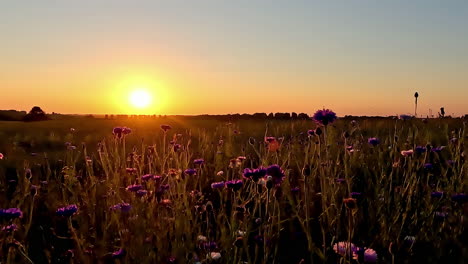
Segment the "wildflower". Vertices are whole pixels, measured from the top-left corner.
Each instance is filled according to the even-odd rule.
[[[428,170],[433,169],[433,164],[429,163],[426,163],[423,165],[424,169]]]
[[[358,250],[359,248],[352,243],[348,242],[338,242],[333,245],[333,250],[338,254],[342,256],[349,255],[351,252],[351,254],[355,254]]]
[[[440,198],[442,197],[444,193],[439,191],[434,191],[436,192],[432,192],[431,195],[432,198]]]
[[[225,184],[224,182],[215,182],[211,184],[211,188],[213,189],[217,189],[222,188],[226,185]]]
[[[439,146],[441,147],[436,147],[431,149],[432,152],[440,153],[445,147],[446,146]]]
[[[426,151],[426,147],[420,146],[416,146],[415,148],[415,152],[419,154],[425,153]]]
[[[172,128],[170,127],[172,126],[165,124],[164,124],[160,126],[161,128],[164,132],[165,133]]]
[[[468,201],[468,196],[466,194],[460,193],[458,194],[456,194],[452,195],[452,201],[460,203],[464,203]]]
[[[265,142],[271,143],[272,142],[276,141],[276,138],[274,137],[270,137],[272,136],[268,137],[265,138]]]
[[[218,142],[218,145],[221,146],[224,144],[224,140],[220,139]]]
[[[203,249],[208,250],[214,250],[218,248],[218,247],[217,243],[212,241],[213,242],[205,242],[201,243],[200,247]]]
[[[10,225],[4,226],[1,230],[7,233],[10,233],[17,230],[18,228],[16,224],[12,224]]]
[[[142,197],[148,194],[148,191],[146,190],[138,190],[136,193],[136,194],[138,197]]]
[[[333,123],[337,118],[336,113],[328,109],[322,109],[324,110],[319,110],[314,113],[313,118],[316,123],[326,126],[329,124]]]
[[[243,173],[243,177],[247,179],[251,179],[255,182],[256,182],[261,178],[265,176],[267,172],[267,170],[261,167],[260,168],[254,169],[246,168]]]
[[[152,179],[154,179],[154,175],[152,174],[146,174],[142,176],[141,177],[142,181],[148,181]]]
[[[122,133],[123,135],[127,135],[131,133],[133,131],[131,129],[127,127],[123,127],[122,129]]]
[[[233,132],[234,134],[238,134],[241,133],[237,130],[234,130]]]
[[[169,199],[163,199],[160,203],[162,204],[160,205],[167,206],[168,206],[172,204],[172,201]]]
[[[222,171],[218,171],[217,174],[217,176],[221,176],[225,173]]]
[[[122,128],[120,127],[115,127],[114,126],[113,131],[112,133],[115,134],[113,135],[118,137],[120,138],[122,135]]]
[[[443,220],[443,219],[447,218],[448,214],[448,212],[444,212],[436,211],[434,215],[435,219],[439,220]]]
[[[70,205],[63,207],[57,209],[56,214],[59,216],[64,216],[69,217],[75,214],[76,213],[78,209],[77,205],[73,204],[71,205]]]
[[[315,136],[315,130],[308,130],[307,134],[310,136]]]
[[[279,165],[275,164],[270,166],[266,169],[266,175],[272,176],[273,183],[276,185],[280,185],[284,179],[285,177],[284,172],[280,167]]]
[[[197,241],[200,242],[207,242],[207,237],[202,235],[198,235],[197,237]]]
[[[377,261],[377,255],[376,251],[370,248],[366,248],[364,252],[364,262],[367,263],[376,263]]]
[[[130,185],[126,187],[126,189],[127,191],[136,192],[139,190],[143,189],[142,185],[141,185],[133,184],[135,185]]]
[[[117,204],[111,207],[110,209],[114,211],[117,210],[119,210],[124,213],[128,213],[131,210],[132,206],[128,203],[119,203],[121,204]]]
[[[202,165],[204,162],[204,160],[202,159],[195,159],[194,162],[195,165]]]
[[[315,130],[315,134],[318,136],[319,136],[323,133],[322,132],[321,128],[317,127]]]
[[[239,190],[243,185],[243,181],[241,180],[232,180],[230,181],[226,181],[225,184],[226,187],[235,191]]]
[[[190,176],[196,175],[197,173],[198,172],[194,169],[188,168],[190,169],[187,169],[183,172],[186,174]]]
[[[368,143],[374,146],[378,145],[379,143],[380,145],[380,140],[378,138],[372,137],[374,138],[369,138],[368,141]]]
[[[361,197],[362,194],[359,192],[351,192],[350,195],[352,198],[356,199],[360,197]]]
[[[153,178],[153,180],[157,182],[161,181],[162,177],[163,176],[158,175],[154,175]]]
[[[0,160],[3,160],[4,158],[4,156],[1,152],[0,154]]]
[[[75,132],[75,128],[70,128],[70,132],[73,132],[71,133]]]
[[[414,152],[411,148],[410,150],[405,150],[401,151],[401,154],[406,157],[411,156],[412,156]]]
[[[0,218],[13,219],[17,218],[21,218],[23,215],[22,211],[18,208],[10,208],[8,209],[0,209]]]
[[[124,257],[126,255],[126,251],[124,249],[120,248],[120,249],[112,253],[112,258],[116,259],[120,259]]]

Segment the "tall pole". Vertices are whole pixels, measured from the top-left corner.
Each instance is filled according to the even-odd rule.
[[[414,95],[415,99],[415,115],[414,113],[415,117],[417,117],[417,105],[418,97],[419,95],[417,91]]]

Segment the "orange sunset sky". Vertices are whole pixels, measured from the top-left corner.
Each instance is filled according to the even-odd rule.
[[[0,3],[0,90],[0,109],[28,110],[34,105],[39,105],[47,112],[82,114],[213,114],[271,112],[312,112],[323,107],[332,109],[339,115],[389,115],[414,113],[414,92],[419,91],[418,115],[426,116],[431,108],[434,116],[442,105],[448,114],[457,116],[468,114],[468,2],[464,1],[376,1],[346,1],[338,4],[324,1],[109,1],[7,1]],[[144,91],[148,104],[143,106],[129,100],[135,91]]]

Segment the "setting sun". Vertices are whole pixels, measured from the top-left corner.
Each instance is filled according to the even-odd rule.
[[[132,92],[131,93],[129,99],[131,105],[137,108],[144,108],[148,107],[151,103],[151,95],[148,91],[144,90],[136,90]]]

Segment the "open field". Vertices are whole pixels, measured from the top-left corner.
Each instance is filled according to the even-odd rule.
[[[468,164],[466,119],[339,119],[331,124],[319,125],[310,120],[241,120],[228,123],[214,120],[196,120],[169,117],[150,119],[102,119],[80,118],[39,122],[0,122],[0,203],[0,263],[462,263],[468,261],[467,218]]]

